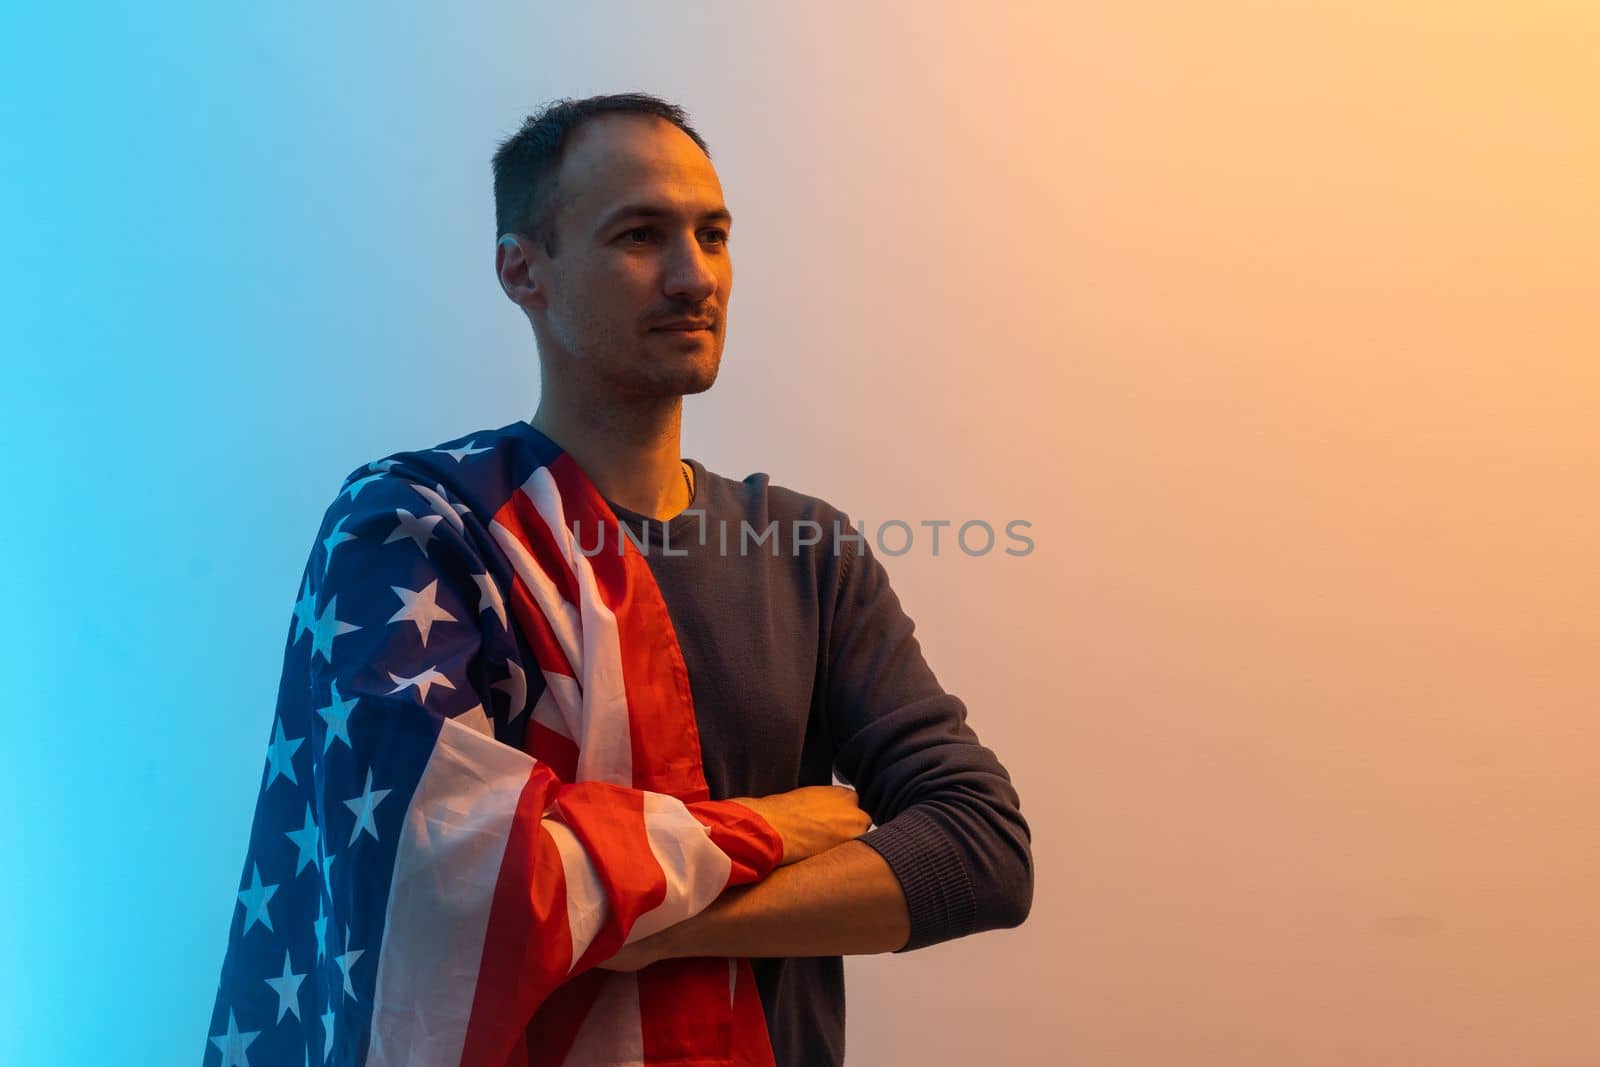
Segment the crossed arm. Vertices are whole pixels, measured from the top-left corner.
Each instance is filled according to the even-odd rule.
[[[886,861],[874,848],[852,839],[804,860],[777,868],[762,881],[729,889],[701,913],[630,945],[601,966],[607,969],[633,971],[662,959],[701,956],[751,957],[868,954],[894,951],[908,942],[911,921],[902,887]]]
[[[1016,926],[1026,918],[1032,899],[1031,837],[1009,774],[967,724],[964,703],[941,688],[928,667],[883,567],[864,545],[841,586],[830,641],[829,736],[835,739],[836,778],[861,785],[857,803],[878,823],[873,846],[854,836],[770,872],[765,879],[726,890],[706,910],[627,947],[601,967],[635,971],[658,960],[685,957],[792,957],[867,954],[901,951],[982,930]]]
[[[831,615],[827,703],[837,778],[860,785],[859,804],[878,824],[874,848],[857,836],[774,870],[763,880],[726,890],[714,903],[696,915],[625,948],[601,967],[635,971],[657,960],[684,957],[797,957],[885,953],[925,945],[981,930],[1016,926],[1026,918],[1032,899],[1031,837],[1009,774],[966,722],[966,706],[940,686],[922,655],[912,622],[889,585],[887,573],[864,542],[840,584]]]

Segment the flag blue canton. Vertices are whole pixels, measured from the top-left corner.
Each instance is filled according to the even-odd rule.
[[[506,563],[477,547],[486,543],[467,495],[479,495],[491,514],[512,473],[485,467],[483,487],[459,480],[452,491],[437,476],[491,449],[460,440],[455,445],[378,461],[350,473],[326,513],[312,547],[293,609],[256,807],[203,1062],[228,1067],[364,1063],[390,883],[405,813],[445,718],[479,712],[493,720],[496,735],[517,745],[530,698],[526,653],[506,624]]]

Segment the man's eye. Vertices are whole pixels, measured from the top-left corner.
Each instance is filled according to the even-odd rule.
[[[726,230],[719,228],[711,228],[701,232],[705,235],[709,236],[713,243],[720,244],[726,244],[730,239],[730,235]],[[623,239],[630,239],[637,235],[644,235],[646,239],[655,233],[654,228],[645,226],[631,228],[621,233],[619,237]]]

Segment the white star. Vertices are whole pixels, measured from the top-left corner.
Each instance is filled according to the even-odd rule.
[[[473,448],[474,441],[469,440],[466,446],[453,449],[438,448],[433,450],[442,452],[450,456],[459,463],[464,457],[489,451],[489,448]]]
[[[329,536],[322,541],[325,552],[324,575],[331,566],[331,558],[336,547],[345,542],[358,539],[354,534],[344,532],[342,528],[350,516],[346,514],[339,519]]]
[[[426,514],[419,517],[404,509],[396,508],[395,512],[399,521],[396,527],[385,540],[384,544],[407,538],[412,539],[426,557],[428,543],[434,535],[433,528],[444,516],[436,514]]]
[[[280,977],[268,977],[263,980],[277,993],[279,1000],[277,1021],[281,1022],[286,1013],[293,1012],[298,1020],[301,1019],[298,1004],[298,990],[307,975],[303,974],[296,975],[291,972],[290,957],[286,949],[283,973]]]
[[[322,1017],[325,1038],[324,1061],[330,1053],[334,1037],[334,1012],[331,1007],[329,1011],[323,1013]]]
[[[347,930],[345,940],[346,952],[335,957],[335,961],[343,975],[343,990],[353,999],[358,999],[351,984],[350,973],[352,967],[364,953],[364,950],[352,950],[348,948],[349,935]]]
[[[486,573],[472,575],[479,588],[479,614],[486,610],[493,610],[497,616],[503,629],[508,629],[506,608],[498,586],[490,576]]]
[[[349,844],[354,844],[363,829],[367,830],[376,841],[379,837],[373,818],[375,809],[387,796],[392,790],[386,789],[373,791],[372,786],[372,771],[369,767],[362,795],[342,802],[356,815],[356,822],[353,828]]]
[[[386,471],[397,465],[398,461],[393,459],[381,459],[370,462],[367,466],[367,470],[378,472]]]
[[[527,699],[527,682],[526,673],[515,660],[507,660],[506,664],[511,674],[504,680],[494,683],[491,688],[507,692],[510,702],[507,722],[513,722],[524,712]]]
[[[330,903],[334,898],[332,875],[332,865],[337,858],[336,854],[331,854],[326,851],[326,838],[318,843],[322,858],[321,873]]]
[[[303,581],[302,594],[294,606],[295,628],[295,634],[290,644],[297,643],[301,635],[313,630],[315,618],[315,594],[311,591],[308,575]]]
[[[338,620],[335,615],[337,595],[331,597],[323,612],[315,619],[313,630],[313,655],[321,654],[326,661],[331,662],[332,643],[336,637],[363,628],[356,625]]]
[[[325,949],[326,931],[328,919],[322,907],[321,895],[319,893],[318,898],[319,911],[314,922],[314,933],[317,946],[317,955],[319,964],[325,956]]]
[[[327,707],[315,709],[328,725],[325,735],[324,753],[328,751],[334,740],[342,740],[347,746],[351,747],[348,731],[348,720],[359,699],[354,697],[347,700],[341,698],[336,679],[330,683],[331,702]]]
[[[438,578],[421,589],[414,591],[398,586],[391,586],[392,591],[399,596],[402,602],[402,608],[389,618],[387,622],[410,621],[415,623],[420,633],[422,647],[426,646],[431,628],[436,621],[460,621],[436,603]]]
[[[285,736],[281,720],[274,720],[274,737],[269,747],[268,758],[269,776],[265,788],[270,788],[280,775],[286,778],[293,784],[298,785],[293,765],[293,757],[298,748],[303,744],[304,738],[290,739]]]
[[[252,863],[252,876],[251,885],[238,893],[239,900],[245,907],[244,925],[240,936],[247,934],[255,922],[259,922],[269,930],[273,930],[270,914],[267,908],[268,902],[278,889],[277,885],[263,885],[260,880],[258,865]]]
[[[389,693],[394,694],[414,684],[420,692],[419,702],[425,705],[429,689],[432,684],[438,684],[451,689],[456,688],[447,676],[431,666],[417,675],[407,677],[388,672],[390,679],[398,683]]]
[[[364,487],[385,477],[380,473],[375,473],[349,484],[340,494],[349,493],[351,500],[355,501]]]
[[[463,502],[453,501],[449,504],[459,517],[470,513],[470,507]],[[442,484],[436,483],[434,489],[442,497],[447,497],[447,493]],[[464,529],[464,524],[457,522],[457,529]]]
[[[413,485],[414,490],[421,496],[428,500],[433,511],[447,519],[458,532],[464,531],[464,523],[459,512],[448,502],[442,485],[436,484],[435,489],[420,485]]]
[[[315,862],[317,855],[317,845],[321,834],[314,820],[312,809],[308,802],[303,827],[297,830],[285,831],[285,835],[294,843],[299,851],[295,873],[297,875],[309,864]]]
[[[241,1033],[238,1029],[232,1009],[230,1009],[227,1029],[224,1034],[210,1036],[209,1040],[218,1047],[223,1057],[222,1067],[250,1067],[246,1050],[259,1034],[259,1031]]]

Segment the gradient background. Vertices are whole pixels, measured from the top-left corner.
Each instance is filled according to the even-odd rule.
[[[1027,924],[907,954],[849,959],[850,1063],[1461,1067],[1600,1063],[1600,673],[1596,667],[1600,337],[1600,12],[1586,3],[1117,3],[980,10],[974,5],[588,5],[591,10],[300,5],[37,8],[2,25],[6,534],[0,1057],[5,1064],[191,1064],[202,1052],[274,703],[283,637],[315,526],[346,472],[375,456],[531,415],[538,395],[532,335],[494,283],[489,155],[528,110],[554,97],[643,88],[682,103],[709,142],[737,221],[730,339],[717,387],[687,402],[684,452],[735,478],[757,469],[866,518],[1031,520],[1031,556],[913,552],[886,561],[931,663],[1013,774],[1034,832],[1037,898]]]

